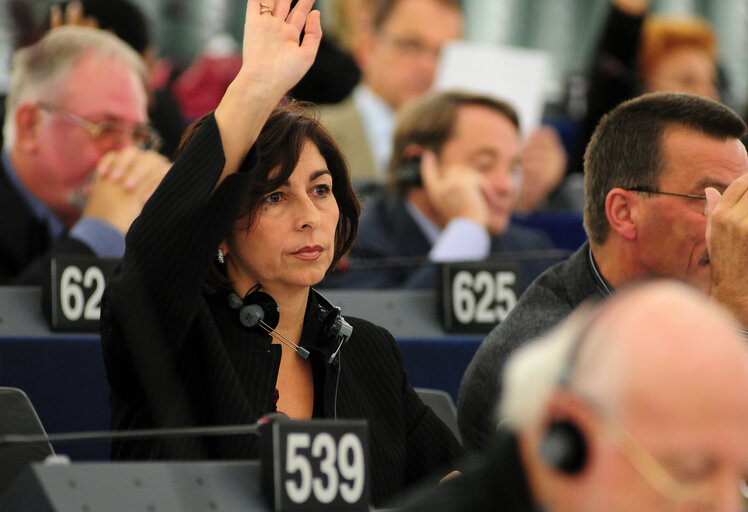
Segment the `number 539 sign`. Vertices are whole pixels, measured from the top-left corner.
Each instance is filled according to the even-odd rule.
[[[365,420],[323,420],[301,421],[280,420],[261,427],[263,489],[276,512],[330,510],[342,511],[369,510],[368,459],[368,445],[367,426]]]
[[[441,285],[439,301],[444,330],[448,332],[473,332],[484,333],[489,331],[497,324],[504,320],[516,304],[518,295],[516,287],[517,279],[517,267],[512,264],[486,261],[479,262],[464,262],[452,264],[443,264],[440,269]]]

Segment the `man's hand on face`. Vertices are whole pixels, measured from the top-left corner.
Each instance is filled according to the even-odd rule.
[[[433,152],[426,151],[423,155],[421,163],[421,174],[424,189],[433,208],[446,223],[457,217],[467,218],[487,228],[490,215],[488,200],[490,188],[486,178],[478,171],[466,165],[455,165],[447,167],[440,167]]]
[[[721,196],[715,188],[707,188],[705,192],[707,199],[707,217],[706,240],[711,268],[711,295],[734,313],[744,328],[748,328],[748,173],[734,181]]]
[[[150,150],[141,150],[134,147],[130,147],[122,150],[107,153],[98,163],[94,179],[89,192],[82,216],[99,218],[108,222],[125,235],[134,220],[140,213],[142,207],[161,181],[171,166],[171,162],[157,152]]]

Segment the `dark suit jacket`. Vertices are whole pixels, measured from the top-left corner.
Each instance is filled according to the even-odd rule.
[[[50,240],[46,224],[37,220],[27,204],[10,181],[5,168],[0,159],[0,208],[2,212],[2,221],[0,221],[0,284],[39,285],[43,279],[45,267],[48,267],[50,257],[56,253],[93,255],[93,251],[83,242],[65,236],[53,244]]]
[[[466,371],[461,384],[458,399],[458,413],[459,427],[466,447],[472,450],[483,450],[489,443],[496,428],[495,409],[502,396],[503,367],[514,351],[531,340],[543,335],[557,325],[587,299],[605,297],[588,261],[589,242],[585,244],[566,260],[548,270],[527,289],[507,318],[493,329],[478,349]]]
[[[378,181],[374,157],[367,138],[364,125],[364,120],[354,100],[352,94],[338,104],[324,105],[320,108],[320,119],[322,123],[329,131],[345,156],[352,181]]]
[[[437,266],[426,259],[432,246],[419,226],[408,211],[404,198],[382,195],[369,199],[360,218],[358,235],[348,261],[349,268],[331,274],[320,286],[332,288],[397,288],[420,289],[434,288],[437,283]],[[518,287],[520,292],[548,267],[560,260],[558,255],[547,255],[542,252],[555,248],[544,233],[528,228],[510,225],[505,233],[491,240],[491,259],[513,261],[519,261],[518,276]]]

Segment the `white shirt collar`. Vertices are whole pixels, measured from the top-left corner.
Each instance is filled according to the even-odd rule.
[[[375,161],[375,167],[379,178],[384,180],[392,151],[392,141],[394,134],[396,115],[392,108],[381,98],[365,85],[360,84],[353,90],[353,100],[360,113],[368,143]]]

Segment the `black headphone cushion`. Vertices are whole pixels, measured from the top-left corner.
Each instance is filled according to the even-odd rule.
[[[588,452],[586,439],[577,425],[569,420],[555,420],[549,425],[540,447],[540,455],[551,467],[563,473],[571,475],[579,473],[586,466]]]

